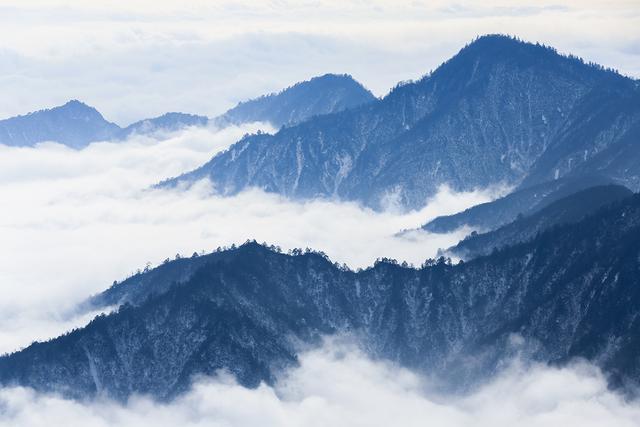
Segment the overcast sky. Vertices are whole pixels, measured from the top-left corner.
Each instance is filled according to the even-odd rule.
[[[97,107],[108,119],[124,124],[141,118],[177,110],[214,116],[242,100],[282,88],[325,72],[350,73],[378,95],[384,95],[397,81],[420,77],[451,56],[477,35],[498,32],[516,35],[527,40],[543,42],[636,77],[640,76],[640,2],[636,0],[593,1],[474,1],[278,0],[248,1],[148,0],[128,1],[0,0],[0,114],[2,118],[60,104],[73,97]]]

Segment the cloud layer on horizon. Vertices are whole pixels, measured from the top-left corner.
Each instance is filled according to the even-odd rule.
[[[400,80],[418,78],[439,65],[477,35],[501,32],[553,45],[562,52],[576,54],[636,77],[640,76],[640,33],[640,7],[633,0],[601,1],[596,0],[532,1],[514,3],[506,0],[448,2],[444,0],[430,1],[285,1],[225,0],[220,2],[163,0],[81,2],[76,0],[7,0],[0,5],[0,86],[4,96],[0,102],[0,118],[61,104],[71,98],[78,98],[98,108],[109,119],[125,125],[138,119],[176,110],[215,116],[239,101],[281,89],[296,82],[327,72],[350,73],[378,95],[383,95]]]

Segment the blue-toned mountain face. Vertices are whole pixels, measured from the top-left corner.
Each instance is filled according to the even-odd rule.
[[[141,120],[123,128],[113,123],[106,121],[96,109],[76,100],[71,101],[61,106],[3,120],[0,120],[0,144],[12,146],[32,146],[40,142],[51,141],[60,143],[76,149],[97,141],[122,140],[136,134],[145,135],[177,131],[192,126],[205,126],[212,123],[220,127],[260,121],[268,122],[277,127],[298,123],[315,116],[337,112],[373,101],[375,97],[359,83],[349,76],[328,74],[295,85],[276,94],[264,96],[244,102],[213,120],[205,116],[174,112],[167,113],[157,117]]]
[[[176,112],[170,112],[154,118],[141,120],[130,125],[123,129],[118,133],[118,137],[123,139],[135,134],[153,134],[157,132],[170,132],[177,131],[190,126],[206,126],[210,120],[206,116],[202,116]]]
[[[637,128],[640,110],[637,83],[616,73],[574,58],[559,55],[551,48],[522,42],[503,36],[485,36],[467,46],[431,74],[416,82],[398,86],[382,99],[344,112],[314,118],[273,135],[253,135],[245,138],[198,169],[164,185],[210,177],[222,194],[231,194],[252,186],[295,198],[328,197],[359,201],[376,209],[391,205],[417,209],[444,183],[456,190],[468,190],[498,183],[527,186],[570,175],[596,170],[638,191],[639,163],[633,161],[637,148]]]
[[[449,233],[463,226],[467,226],[479,232],[491,231],[512,222],[519,216],[529,216],[546,207],[556,201],[573,194],[591,187],[611,184],[611,179],[595,175],[586,175],[573,178],[562,178],[546,182],[522,189],[517,189],[509,194],[493,201],[477,205],[455,214],[437,217],[421,227],[424,230],[435,233]]]
[[[220,126],[228,124],[237,124],[261,121],[271,123],[274,127],[289,126],[303,122],[315,116],[333,113],[353,108],[371,102],[376,99],[372,93],[348,75],[326,74],[294,85],[279,92],[254,99],[239,104],[214,120],[214,122]]]
[[[0,121],[0,144],[11,146],[33,146],[38,143],[48,141],[60,143],[75,149],[82,149],[92,142],[121,140],[136,134],[152,134],[159,132],[175,131],[190,126],[202,126],[207,124],[209,118],[183,113],[167,113],[159,117],[143,120],[122,128],[115,124],[107,121],[96,109],[76,100],[72,100],[61,106],[7,119]]]
[[[39,142],[50,141],[58,142],[73,148],[81,148],[85,146],[91,141],[108,140],[114,137],[121,129],[115,124],[107,121],[96,109],[76,100],[72,100],[61,106],[7,119],[0,121],[0,144],[12,146],[32,146]]]
[[[299,343],[315,343],[322,334],[352,333],[372,356],[385,358],[444,379],[452,387],[465,388],[495,371],[504,358],[517,353],[528,359],[559,364],[581,356],[603,367],[613,386],[630,387],[640,381],[640,360],[637,356],[640,339],[640,196],[636,194],[578,222],[542,234],[528,242],[455,266],[443,260],[427,262],[421,269],[407,268],[385,260],[366,270],[357,273],[339,268],[320,254],[296,252],[288,256],[254,243],[210,255],[174,261],[118,284],[92,301],[97,304],[126,301],[117,313],[98,317],[85,327],[44,343],[36,343],[17,353],[0,358],[0,383],[19,384],[80,398],[102,395],[123,399],[137,391],[168,400],[186,389],[194,375],[211,374],[224,367],[246,386],[255,386],[261,381],[272,382],[282,368],[296,363]]]
[[[614,202],[631,196],[633,193],[625,187],[617,185],[605,185],[591,187],[555,201],[532,214],[518,216],[514,221],[487,233],[473,233],[453,247],[449,249],[447,253],[460,258],[467,259],[490,254],[495,250],[526,241],[547,230],[563,224],[574,223],[603,207]]]

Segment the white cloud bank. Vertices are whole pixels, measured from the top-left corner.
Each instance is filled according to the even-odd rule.
[[[444,188],[422,211],[405,214],[376,213],[355,204],[326,201],[295,202],[254,189],[229,198],[215,197],[208,182],[201,182],[188,191],[148,189],[152,184],[203,164],[216,152],[227,147],[244,133],[265,126],[257,124],[246,127],[220,130],[197,128],[169,135],[163,140],[137,136],[123,143],[95,143],[78,152],[57,144],[43,144],[35,148],[12,148],[0,146],[0,200],[4,201],[0,215],[0,352],[9,351],[28,344],[34,339],[45,339],[59,334],[74,325],[86,323],[87,315],[77,320],[65,314],[73,305],[150,263],[156,265],[178,253],[184,256],[254,239],[287,249],[309,247],[326,252],[333,260],[355,267],[369,266],[377,257],[389,257],[419,265],[427,258],[435,256],[437,249],[449,247],[464,236],[463,232],[440,236],[418,231],[404,237],[394,237],[399,230],[417,227],[437,215],[455,212],[489,199],[487,191],[453,194]]]
[[[537,365],[526,367],[516,363],[471,394],[464,396],[446,396],[430,394],[428,381],[412,372],[384,362],[370,360],[355,348],[329,341],[324,347],[301,354],[301,366],[285,372],[273,388],[263,385],[254,390],[243,388],[226,375],[199,380],[191,391],[169,404],[158,404],[147,398],[133,397],[126,406],[104,401],[80,403],[19,388],[0,390],[0,426],[35,427],[57,425],[90,427],[151,425],[158,426],[292,427],[337,426],[351,427],[424,426],[453,427],[601,427],[633,427],[640,421],[640,407],[637,402],[626,402],[615,393],[608,391],[603,376],[597,369],[583,363],[560,369]]]

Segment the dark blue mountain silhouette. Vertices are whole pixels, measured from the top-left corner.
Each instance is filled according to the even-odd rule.
[[[324,334],[351,333],[368,353],[432,375],[455,389],[470,387],[497,370],[504,358],[517,353],[526,360],[560,364],[581,356],[604,368],[612,386],[631,388],[640,381],[640,323],[640,275],[638,257],[640,250],[640,195],[634,195],[576,223],[553,228],[526,242],[453,266],[444,259],[427,261],[421,269],[402,266],[391,260],[382,260],[366,270],[355,272],[334,265],[322,254],[297,251],[287,255],[254,243],[200,257],[177,260],[125,281],[93,299],[94,304],[111,303],[116,299],[125,302],[116,313],[99,316],[87,326],[47,342],[33,344],[22,351],[0,358],[0,383],[27,386],[80,398],[102,395],[124,400],[133,393],[146,393],[167,400],[186,390],[194,376],[227,369],[249,388],[263,382],[272,383],[281,369],[296,363],[300,343],[313,344]]]

